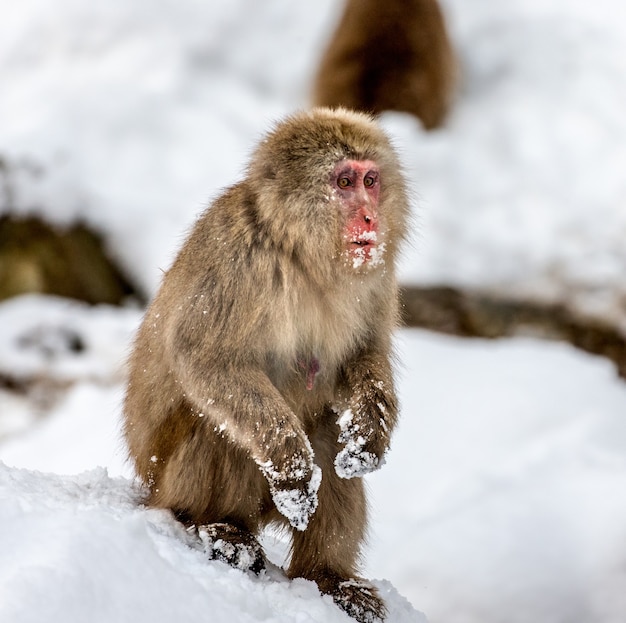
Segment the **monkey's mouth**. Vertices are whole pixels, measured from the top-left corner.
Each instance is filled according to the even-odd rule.
[[[366,248],[375,247],[377,243],[377,236],[376,232],[372,231],[367,231],[365,232],[360,232],[350,241],[351,245],[361,248]]]

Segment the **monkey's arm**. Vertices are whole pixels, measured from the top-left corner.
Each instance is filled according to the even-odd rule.
[[[344,448],[337,454],[335,461],[335,469],[338,475],[343,478],[358,477],[377,469],[384,463],[384,455],[388,448],[391,434],[397,420],[397,402],[389,358],[384,352],[368,351],[360,354],[349,362],[344,368],[342,381],[343,389],[342,393],[346,398],[345,402],[337,408],[338,418],[337,423],[340,429],[339,442],[344,444]]]
[[[313,451],[308,438],[298,420],[279,393],[262,370],[251,363],[231,363],[191,362],[187,359],[178,366],[181,382],[187,398],[197,410],[207,416],[207,423],[229,440],[244,450],[257,465],[267,480],[273,500],[279,512],[285,516],[295,529],[304,530],[317,506],[317,492],[321,479],[321,471],[313,461]]]

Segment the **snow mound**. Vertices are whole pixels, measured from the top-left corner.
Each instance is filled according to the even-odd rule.
[[[101,622],[168,623],[174,620],[221,623],[262,621],[266,623],[299,622],[347,623],[352,620],[336,606],[329,596],[322,597],[314,583],[302,579],[288,580],[279,568],[272,565],[258,577],[232,568],[220,562],[207,561],[200,545],[195,543],[169,512],[141,507],[141,490],[130,480],[110,477],[103,468],[72,476],[63,476],[7,467],[0,462],[0,550],[3,554],[0,558],[0,620],[6,623],[39,623],[42,619],[67,623]],[[424,616],[419,613],[386,582],[375,582],[389,607],[389,623],[426,623]]]

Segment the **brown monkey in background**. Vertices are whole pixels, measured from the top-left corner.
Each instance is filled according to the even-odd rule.
[[[255,535],[269,522],[289,523],[294,530],[288,576],[309,578],[351,615],[363,622],[384,619],[385,606],[372,585],[356,577],[359,552],[366,527],[366,504],[361,476],[381,466],[398,413],[390,360],[391,332],[397,320],[397,288],[393,269],[399,244],[405,235],[408,206],[402,169],[386,136],[369,116],[344,110],[317,109],[287,118],[262,140],[252,157],[245,178],[227,190],[202,214],[163,282],[140,327],[133,352],[125,408],[125,433],[138,474],[149,489],[149,505],[171,509],[186,526],[196,526],[209,556],[258,573],[264,566],[264,555]]]
[[[420,118],[426,130],[440,126],[448,110],[455,82],[456,64],[441,10],[436,0],[347,0],[343,15],[319,66],[314,87],[313,102],[321,106],[340,106],[375,113],[391,110],[411,113]]]

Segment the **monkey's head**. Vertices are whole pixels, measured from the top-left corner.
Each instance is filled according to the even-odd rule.
[[[332,262],[360,272],[370,271],[388,261],[394,262],[397,245],[405,235],[408,208],[407,195],[400,164],[387,136],[370,116],[342,109],[318,108],[296,114],[279,123],[261,142],[251,160],[249,175],[257,200],[259,221],[264,224],[278,246],[307,260],[329,264],[328,258],[343,258],[344,262]]]

